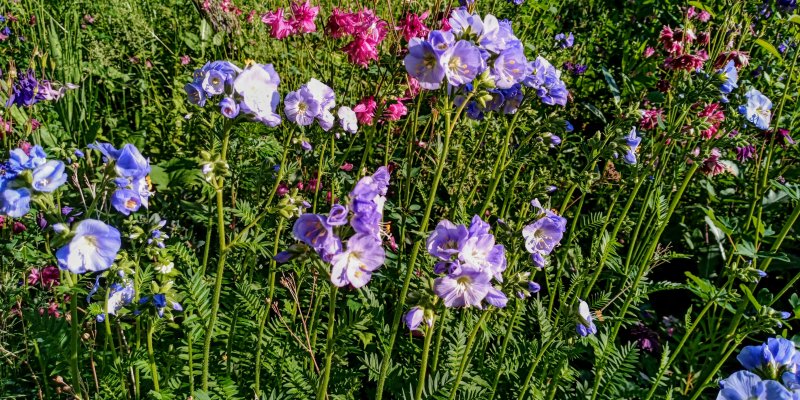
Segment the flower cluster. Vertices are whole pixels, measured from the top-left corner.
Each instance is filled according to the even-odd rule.
[[[133,212],[137,212],[142,206],[148,207],[151,194],[151,187],[149,176],[151,169],[148,159],[144,158],[137,148],[131,144],[127,144],[118,150],[108,143],[97,143],[89,147],[99,150],[108,162],[114,161],[114,168],[117,176],[114,180],[117,187],[111,197],[111,205],[120,213],[127,216]]]
[[[502,274],[507,266],[504,245],[496,244],[494,235],[490,233],[490,225],[476,215],[473,218],[469,227],[462,224],[456,225],[447,220],[440,221],[427,240],[426,247],[429,253],[440,260],[435,267],[434,272],[445,276],[437,278],[434,283],[434,293],[444,301],[446,307],[476,307],[480,309],[484,300],[496,307],[505,307],[507,300],[506,295],[491,284],[492,279],[503,282]]]
[[[565,84],[561,78],[561,72],[554,67],[549,61],[540,56],[529,64],[529,74],[523,82],[524,85],[536,90],[537,95],[544,104],[565,106],[569,95]]]
[[[194,78],[192,82],[184,86],[190,103],[203,107],[208,99],[221,94],[222,98],[219,102],[220,111],[226,118],[236,118],[240,113],[245,115],[253,121],[262,123],[271,127],[277,126],[281,121],[281,117],[276,111],[277,107],[280,102],[280,95],[277,89],[281,79],[271,64],[248,64],[244,70],[228,61],[215,61],[206,64],[200,69],[194,72]]]
[[[338,287],[350,285],[356,288],[362,287],[370,281],[373,272],[383,265],[385,258],[385,252],[382,246],[383,218],[383,209],[389,184],[390,174],[386,167],[381,167],[371,176],[367,176],[359,180],[350,194],[349,205],[334,204],[327,216],[320,214],[302,214],[295,223],[292,232],[294,237],[312,248],[322,260],[331,264],[331,282]],[[348,240],[344,249],[339,235],[335,232],[335,228],[344,229],[348,222],[354,233]],[[282,261],[290,259],[292,254],[284,252],[275,256]]]
[[[118,283],[114,283],[109,287],[108,298],[106,305],[106,309],[104,314],[100,314],[96,318],[99,323],[105,321],[106,315],[116,315],[124,307],[132,302],[135,296],[135,291],[132,280],[126,279],[122,284]]]
[[[334,126],[335,118],[331,111],[335,105],[335,94],[332,89],[317,79],[311,79],[308,83],[304,85],[297,91],[288,93],[284,100],[284,110],[286,115],[289,120],[301,126],[310,126],[316,119],[325,132],[329,130]],[[345,116],[348,116],[345,110]]]
[[[291,17],[287,20],[284,14],[284,10],[279,8],[275,11],[269,11],[261,16],[261,21],[270,26],[270,34],[273,38],[282,39],[291,35],[315,32],[316,30],[315,20],[319,12],[319,7],[312,7],[309,1],[307,0],[303,3],[291,3]]]
[[[623,161],[628,164],[632,165],[637,163],[637,159],[636,154],[642,139],[637,134],[636,128],[632,127],[628,135],[624,137],[625,144],[627,148],[626,152],[623,156]]]
[[[55,191],[66,182],[67,176],[64,163],[56,160],[47,160],[46,154],[41,146],[31,146],[27,143],[20,147],[11,151],[9,159],[0,165],[0,214],[16,218],[26,215],[30,210],[30,203],[34,196]]]
[[[780,338],[769,338],[767,342],[757,346],[746,346],[736,358],[745,369],[734,373],[727,378],[720,381],[720,391],[717,397],[718,400],[748,399],[752,398],[765,399],[785,399],[789,400],[797,398],[800,393],[800,354],[791,340]]]
[[[326,31],[331,37],[339,39],[349,35],[351,41],[341,49],[348,55],[349,62],[365,67],[372,61],[378,59],[378,48],[388,32],[388,24],[376,16],[372,10],[366,9],[356,12],[343,12],[335,7],[327,22]]]
[[[542,268],[546,265],[546,261],[545,257],[551,253],[560,243],[566,230],[566,219],[552,211],[544,209],[537,198],[530,202],[537,212],[537,220],[523,228],[522,234],[525,239],[525,245],[526,249],[531,255],[533,262],[538,268]]]
[[[65,95],[67,90],[79,87],[73,84],[67,84],[62,86],[47,80],[36,80],[34,70],[30,69],[15,81],[11,89],[11,92],[6,102],[6,108],[16,104],[19,107],[29,107],[41,101],[56,101]]]

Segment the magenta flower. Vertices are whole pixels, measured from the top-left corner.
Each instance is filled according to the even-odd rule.
[[[429,28],[424,25],[423,20],[427,18],[430,13],[427,11],[419,16],[413,13],[406,14],[398,23],[395,29],[401,31],[406,41],[410,42],[412,38],[423,38],[427,36],[430,30]]]
[[[400,101],[396,101],[398,102],[393,103],[386,107],[384,111],[384,118],[389,121],[397,121],[403,116],[407,115],[407,109],[405,105]]]
[[[316,26],[314,21],[319,11],[319,7],[312,7],[309,1],[307,0],[303,3],[292,3],[291,7],[293,15],[289,22],[291,25],[295,33],[308,33],[316,31]]]
[[[327,34],[336,39],[342,38],[344,36],[353,34],[358,20],[357,14],[343,12],[337,8],[334,8],[331,15],[328,19],[325,29]]]
[[[362,99],[353,109],[356,114],[357,119],[359,124],[366,125],[373,125],[374,115],[377,105],[374,97],[370,96]]]
[[[280,40],[289,36],[295,32],[293,25],[285,19],[283,9],[279,8],[274,12],[270,11],[262,15],[261,19],[263,23],[270,25],[271,29],[270,34],[272,37]]]

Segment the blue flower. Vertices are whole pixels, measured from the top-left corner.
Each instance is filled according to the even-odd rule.
[[[574,127],[573,126],[570,122],[565,120],[565,131],[569,133],[574,131]]]
[[[567,34],[561,33],[557,34],[554,39],[555,39],[558,45],[562,48],[569,48],[573,46],[574,42],[574,38],[572,33],[571,32]]]
[[[720,392],[718,393],[717,400],[792,400],[793,398],[792,394],[778,382],[770,380],[768,381],[762,381],[760,377],[748,371],[739,371],[720,381]]]
[[[501,89],[507,89],[517,83],[521,82],[527,75],[527,61],[522,46],[520,45],[505,50],[501,52],[494,62],[492,70],[492,74],[495,79],[496,86]]]
[[[445,75],[449,83],[454,86],[460,86],[469,83],[486,68],[484,60],[479,49],[468,41],[460,40],[443,53],[441,57],[441,62],[445,70]]]
[[[239,115],[240,108],[238,104],[232,97],[226,97],[221,100],[219,104],[221,113],[226,117],[232,119]]]
[[[592,315],[588,305],[585,301],[579,299],[579,304],[578,302],[576,313],[578,320],[576,324],[576,330],[581,336],[585,337],[591,334],[597,334],[597,329],[593,321]]]
[[[239,105],[241,111],[248,115],[253,121],[260,122],[270,127],[274,127],[281,123],[280,115],[275,111],[280,102],[280,96],[278,89],[280,79],[271,64],[253,64],[237,75],[232,85],[233,89],[241,98]]]
[[[292,233],[295,238],[303,242],[314,249],[324,261],[328,262],[337,254],[342,252],[342,243],[339,237],[334,233],[325,216],[318,214],[302,214],[296,221],[293,227]]]
[[[735,89],[739,86],[737,85],[738,77],[738,72],[736,68],[733,60],[731,59],[725,67],[717,71],[717,75],[722,82],[719,88],[721,93],[723,94],[722,98],[723,102],[728,102],[726,95],[731,93]]]
[[[19,218],[27,214],[30,209],[31,194],[30,190],[24,187],[14,187],[14,182],[8,182],[0,184],[0,214],[4,214],[10,217]]]
[[[772,102],[758,90],[754,89],[750,89],[745,95],[748,104],[739,106],[738,111],[747,118],[746,119],[758,128],[762,130],[768,130],[771,119],[771,114]]]
[[[641,141],[641,138],[637,136],[636,128],[634,126],[629,133],[624,139],[628,148],[628,149],[623,157],[623,161],[628,164],[636,164],[637,162],[636,152]]]
[[[57,250],[56,255],[60,268],[78,274],[89,272],[98,272],[106,270],[112,265],[121,246],[121,239],[120,232],[115,228],[97,220],[87,219],[77,224],[71,240],[68,244]]]
[[[115,169],[118,175],[125,178],[138,179],[147,176],[151,170],[148,160],[144,158],[137,148],[132,144],[126,144],[119,152],[116,161]]]
[[[320,105],[305,88],[301,88],[300,90],[288,93],[285,97],[284,102],[284,112],[289,120],[301,126],[307,126],[312,124],[319,113],[320,109]]]
[[[111,205],[120,213],[127,216],[134,212],[138,211],[142,204],[139,194],[133,190],[127,189],[118,189],[113,194],[111,198]]]
[[[156,294],[152,296],[152,301],[157,311],[157,313],[160,318],[163,317],[164,309],[168,306],[175,311],[183,311],[183,307],[179,303],[174,301],[168,300],[165,294]],[[149,302],[151,298],[147,296],[140,299],[139,304],[145,304]]]
[[[35,145],[26,151],[21,148],[14,149],[10,152],[10,156],[8,162],[8,166],[11,171],[17,173],[27,170],[32,170],[42,165],[46,162],[46,154],[41,146]]]
[[[33,170],[32,179],[32,185],[33,189],[39,192],[52,192],[54,191],[66,182],[67,176],[65,173],[65,166],[63,162],[51,160]]]
[[[790,340],[782,338],[769,338],[767,343],[755,346],[745,346],[737,357],[742,366],[750,371],[758,373],[768,377],[777,378],[785,369],[795,370],[798,363],[800,363],[800,353],[795,348],[794,343]]]
[[[116,315],[125,306],[131,303],[135,295],[133,283],[131,280],[127,280],[124,285],[125,286],[115,283],[110,286],[106,310],[106,314],[102,314],[97,316],[98,322],[103,322],[107,314]]]
[[[206,94],[202,87],[195,83],[189,83],[184,86],[184,90],[187,95],[187,99],[190,103],[201,107],[205,106],[207,98]]]
[[[528,64],[528,76],[523,80],[523,84],[534,89],[544,104],[553,105],[566,105],[568,94],[565,83],[560,79],[561,73],[545,59],[540,56]]]

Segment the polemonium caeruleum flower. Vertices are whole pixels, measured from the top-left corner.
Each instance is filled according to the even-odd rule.
[[[313,123],[315,118],[319,113],[320,108],[318,104],[306,89],[302,88],[295,92],[291,92],[286,95],[284,101],[284,112],[289,120],[301,126],[307,126]]]
[[[133,144],[125,144],[118,153],[116,160],[115,169],[118,175],[121,177],[136,179],[144,177],[150,173],[151,169],[149,162]]]
[[[321,127],[326,131],[330,130],[334,126],[335,119],[331,111],[335,106],[335,93],[331,88],[313,77],[308,83],[304,85],[306,89],[319,106],[319,111],[316,118]]]
[[[623,161],[628,164],[637,164],[637,159],[636,155],[638,147],[641,142],[641,138],[637,134],[636,128],[634,126],[629,133],[624,139],[628,149],[623,157]]]
[[[427,240],[427,244],[426,248],[431,255],[444,261],[448,261],[459,253],[464,244],[469,234],[466,226],[462,225],[456,225],[447,220],[442,220],[437,225],[435,229],[430,235]]]
[[[51,160],[41,165],[33,170],[32,179],[32,186],[35,191],[40,192],[53,192],[67,181],[64,163],[60,161]]]
[[[428,36],[428,42],[431,44],[432,48],[437,55],[440,56],[455,43],[455,37],[452,31],[446,31],[436,30],[430,32]]]
[[[139,210],[142,204],[141,198],[138,192],[128,189],[118,189],[112,194],[111,201],[111,205],[120,213],[127,216]]]
[[[433,325],[433,320],[430,318],[426,318],[425,313],[426,310],[419,306],[415,306],[410,309],[404,316],[404,322],[408,328],[408,329],[413,331],[419,328],[423,321],[430,327]]]
[[[719,382],[720,390],[716,399],[721,400],[793,400],[792,394],[778,382],[774,381],[762,381],[760,377],[748,371],[738,371],[727,378]]]
[[[472,14],[465,8],[457,8],[452,11],[448,21],[451,28],[450,30],[455,36],[459,38],[467,36],[480,36],[483,32],[483,20],[478,15]]]
[[[491,71],[494,78],[496,87],[500,89],[506,89],[510,88],[515,84],[521,82],[527,75],[527,61],[522,46],[521,45],[503,50],[495,60]]]
[[[554,38],[559,46],[562,48],[569,48],[573,46],[574,42],[574,37],[572,33],[571,32],[567,34],[561,33],[557,34]]]
[[[295,238],[305,243],[314,249],[324,261],[329,262],[334,256],[342,251],[342,244],[340,238],[334,233],[325,216],[318,214],[302,214],[296,221],[293,227],[292,233]]]
[[[522,48],[522,43],[514,34],[510,21],[506,20],[499,20],[491,14],[487,14],[483,22],[483,31],[479,37],[478,42],[483,50],[496,54],[500,54],[508,49],[516,47]]]
[[[127,280],[123,285],[116,283],[112,284],[109,289],[108,299],[106,309],[106,313],[97,316],[98,322],[103,322],[107,315],[116,315],[124,307],[132,302],[135,295],[135,292],[132,280]]]
[[[32,170],[42,165],[47,162],[47,158],[46,154],[41,146],[35,145],[26,151],[21,148],[18,148],[10,151],[10,155],[7,166],[10,171],[17,173],[27,170]]]
[[[349,211],[347,207],[343,205],[339,204],[334,204],[331,208],[327,218],[327,223],[332,226],[341,226],[347,224],[348,220],[348,215]]]
[[[796,370],[798,371],[792,372],[784,372],[782,376],[783,383],[788,389],[796,392],[800,391],[800,369]]]
[[[728,102],[727,95],[731,93],[735,89],[738,87],[738,72],[736,68],[733,60],[731,59],[725,67],[717,71],[718,78],[722,82],[719,87],[720,91],[722,94],[722,101],[726,103]]]
[[[204,107],[206,103],[207,99],[207,95],[203,89],[199,84],[195,83],[188,83],[184,86],[184,90],[187,95],[187,100],[192,104],[200,107]]]
[[[739,106],[738,110],[748,121],[761,130],[768,130],[770,126],[772,102],[758,90],[754,89],[750,89],[745,95],[748,104]]]
[[[442,277],[436,279],[434,283],[434,292],[443,300],[446,307],[473,307],[482,308],[481,303],[492,288],[490,281],[492,276],[488,273],[474,268],[465,267],[460,269],[459,274],[452,274]]]
[[[576,325],[576,329],[579,334],[584,337],[593,334],[597,334],[597,329],[593,321],[592,315],[588,305],[585,301],[579,299],[579,302],[577,306],[577,315],[578,321]]]
[[[0,214],[15,218],[19,218],[27,214],[30,210],[31,192],[28,188],[22,187],[16,187],[14,182],[4,182],[0,184]]]
[[[797,365],[800,364],[800,353],[796,349],[794,343],[790,340],[782,338],[769,338],[767,343],[755,346],[745,346],[737,357],[737,359],[744,368],[756,373],[772,378],[777,378],[785,371],[793,372],[797,370]]]
[[[336,286],[341,287],[349,285],[358,288],[365,286],[371,279],[372,273],[380,267],[385,262],[385,253],[380,239],[368,234],[356,234],[347,241],[347,249],[344,251],[334,256],[332,260],[331,281]]]
[[[566,105],[568,94],[565,83],[560,79],[561,73],[545,59],[540,56],[528,64],[528,76],[523,80],[523,84],[536,90],[537,95],[544,104],[553,105]]]
[[[152,302],[156,310],[159,317],[163,317],[164,312],[165,308],[169,306],[172,310],[177,311],[183,311],[183,307],[177,302],[167,299],[165,294],[160,293],[152,296]],[[149,303],[151,299],[148,295],[140,299],[139,304],[144,304]]]
[[[566,226],[567,220],[563,217],[558,215],[553,211],[544,209],[541,205],[538,199],[534,199],[531,203],[538,213],[537,220],[523,228],[522,234],[525,239],[526,250],[531,254],[532,259],[537,267],[542,268],[546,265],[546,261],[545,257],[551,253],[560,243],[566,230]]]
[[[282,121],[276,110],[280,102],[280,95],[277,88],[281,80],[271,64],[252,64],[236,76],[232,86],[234,91],[241,98],[240,105],[240,111],[248,115],[253,121],[260,122],[271,127],[277,126]]]
[[[388,189],[390,175],[387,167],[381,167],[371,176],[366,176],[358,181],[355,187],[350,193],[350,203],[349,207],[353,214],[350,223],[356,233],[362,233],[374,236],[379,237],[382,230],[382,222],[383,210],[386,199],[385,197]]]
[[[120,232],[115,228],[97,220],[89,219],[79,222],[73,232],[73,236],[70,242],[56,252],[59,267],[73,273],[80,274],[87,272],[99,272],[110,268],[121,246],[121,239]]]
[[[494,235],[487,233],[486,234],[472,235],[464,242],[460,250],[458,258],[462,266],[469,267],[485,271],[495,278],[499,282],[503,282],[502,273],[505,270],[507,265],[504,246],[496,244]]]
[[[440,60],[445,69],[445,75],[449,83],[454,86],[460,86],[471,82],[480,73],[486,68],[485,63],[478,48],[472,44],[464,40],[460,40],[443,53]]]
[[[418,80],[421,88],[430,90],[439,89],[445,76],[445,69],[440,60],[440,54],[435,50],[431,42],[418,38],[412,38],[409,44],[409,53],[404,59],[404,63],[407,73]],[[444,44],[445,49],[449,47],[449,44]],[[432,32],[429,38],[435,34]]]
[[[344,131],[351,134],[355,134],[358,129],[358,124],[357,117],[355,112],[351,107],[343,106],[338,109],[337,114],[339,119],[340,125]]]
[[[219,104],[222,115],[228,118],[232,119],[238,116],[239,112],[240,112],[240,108],[238,104],[232,97],[226,97],[221,100]]]

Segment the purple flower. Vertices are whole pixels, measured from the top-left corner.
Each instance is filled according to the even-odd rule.
[[[516,113],[524,98],[524,95],[521,88],[521,84],[514,84],[513,86],[507,89],[503,89],[499,90],[499,91],[503,97],[504,101],[502,112],[505,114],[512,114]]]
[[[559,145],[563,142],[559,136],[555,135],[550,135],[551,148]]]
[[[637,164],[637,159],[636,154],[638,150],[639,145],[641,142],[641,137],[637,136],[637,132],[635,127],[632,127],[628,135],[624,137],[624,140],[628,149],[623,157],[623,161],[628,164]]]
[[[737,155],[736,157],[738,161],[743,163],[750,159],[754,157],[756,150],[755,146],[751,145],[744,146],[737,146],[736,149]]]
[[[466,8],[458,8],[453,10],[448,21],[451,28],[450,31],[457,37],[472,35],[480,36],[483,32],[483,22],[478,15],[471,14]]]
[[[717,71],[717,75],[719,79],[722,83],[720,84],[719,89],[722,94],[722,101],[726,103],[728,102],[726,95],[730,94],[732,91],[738,87],[738,72],[736,68],[733,60],[731,60],[725,67]]]
[[[219,104],[221,113],[226,117],[232,119],[238,116],[240,110],[239,106],[233,98],[229,97],[226,97],[221,100]]]
[[[39,82],[35,77],[33,69],[29,69],[25,74],[21,75],[13,85],[8,99],[6,103],[6,108],[16,104],[19,107],[29,107],[44,99],[40,93],[41,86]]]
[[[240,110],[249,116],[253,121],[260,122],[270,127],[276,127],[282,120],[275,110],[280,102],[280,95],[277,89],[281,80],[271,64],[253,64],[237,75],[232,85],[233,91],[241,97]]]
[[[492,306],[500,308],[504,308],[507,304],[508,299],[506,295],[501,291],[493,287],[491,287],[486,295],[485,300]]]
[[[370,235],[364,234],[356,234],[347,241],[347,248],[345,251],[335,255],[332,259],[331,282],[338,287],[342,287],[349,284],[356,288],[362,287],[370,281],[373,271],[377,270],[385,261],[385,253],[382,247],[380,239]]]
[[[431,255],[445,261],[450,260],[454,255],[458,254],[469,234],[465,225],[455,225],[451,222],[447,220],[442,220],[437,225],[435,229],[430,235],[427,240],[427,244],[426,248]]]
[[[460,40],[442,54],[440,60],[445,70],[445,75],[449,83],[454,86],[460,86],[471,82],[480,73],[485,69],[485,63],[478,48],[472,44],[464,40]]]
[[[69,243],[57,250],[56,255],[60,268],[78,274],[89,272],[101,272],[111,267],[121,246],[121,236],[119,231],[115,228],[100,221],[92,219],[88,219],[78,223],[73,232],[73,236]]]
[[[579,302],[577,306],[577,315],[578,321],[576,325],[576,330],[581,336],[585,337],[591,334],[597,334],[597,329],[593,321],[591,313],[588,304],[584,301],[579,299]]]
[[[0,181],[0,214],[15,218],[20,218],[27,214],[30,210],[31,192],[30,190],[24,187],[16,187],[15,183]]]
[[[438,278],[434,281],[434,292],[443,300],[446,307],[468,307],[473,306],[478,308],[482,308],[481,303],[488,294],[492,287],[490,283],[491,275],[478,269],[465,267],[460,270],[458,275],[453,274]]]
[[[428,36],[428,42],[433,50],[437,55],[437,61],[441,55],[455,43],[455,39],[453,33],[449,31],[433,30]]]
[[[358,123],[356,114],[351,107],[343,106],[338,109],[337,114],[339,119],[340,125],[344,131],[351,134],[356,134],[358,127]]]
[[[421,88],[431,90],[437,89],[440,87],[445,75],[445,69],[440,62],[439,55],[429,41],[425,41],[419,38],[412,38],[409,44],[409,53],[404,59],[404,63],[407,73],[418,80]]]
[[[776,400],[793,400],[792,394],[778,382],[774,381],[764,381],[756,375],[748,371],[738,371],[727,378],[719,382],[720,388],[720,392],[718,393],[717,400],[742,400],[753,399]]]
[[[469,237],[462,246],[458,256],[462,266],[472,268],[486,272],[500,282],[503,282],[502,273],[507,266],[505,255],[505,248],[501,245],[496,245],[494,235],[490,234],[482,234]]]
[[[496,54],[499,54],[508,49],[515,47],[522,48],[522,44],[518,38],[514,36],[510,21],[506,20],[498,21],[495,15],[487,14],[483,21],[483,29],[478,39],[478,42],[483,50]]]
[[[521,45],[509,48],[500,53],[493,63],[492,74],[494,77],[496,86],[501,89],[507,89],[520,82],[527,76],[527,61],[522,46]]]
[[[334,204],[331,209],[327,218],[327,223],[332,226],[341,226],[347,224],[348,220],[348,212],[349,212],[347,207],[339,204]]]
[[[316,118],[321,127],[326,131],[330,130],[334,126],[335,118],[331,111],[334,106],[335,108],[335,93],[331,88],[320,81],[313,78],[303,86],[310,96],[318,105],[319,109]]]
[[[135,295],[135,292],[132,280],[127,280],[124,285],[124,286],[117,283],[112,284],[109,289],[107,305],[106,310],[106,314],[115,315],[125,306],[131,303]]]
[[[319,105],[305,88],[302,88],[298,91],[287,94],[284,100],[284,110],[288,119],[301,126],[307,126],[312,124],[319,113],[320,107]]]
[[[554,39],[555,39],[558,45],[562,48],[570,48],[573,46],[574,42],[574,38],[572,33],[571,32],[567,34],[561,33],[557,34]]]
[[[221,95],[225,90],[226,76],[222,72],[215,70],[206,71],[206,72],[201,83],[202,88],[208,96]]]
[[[334,233],[325,216],[318,214],[303,214],[295,222],[292,232],[294,237],[313,248],[325,262],[330,262],[334,256],[342,251],[342,243],[338,236]]]
[[[147,176],[151,170],[148,160],[144,158],[137,148],[132,144],[126,144],[117,154],[115,169],[118,175],[125,178],[138,179]]]
[[[426,310],[419,306],[415,306],[408,311],[404,317],[404,321],[407,327],[412,331],[417,330],[423,321],[430,327],[434,324],[432,318],[426,318],[425,316]]]
[[[349,208],[353,213],[350,223],[356,232],[375,236],[379,237],[381,230],[381,224],[383,213],[384,204],[386,200],[385,196],[388,189],[390,175],[386,167],[381,167],[371,176],[366,176],[358,181],[355,187],[350,193],[350,203]]]
[[[187,95],[187,99],[191,104],[196,105],[200,107],[204,107],[207,99],[206,93],[199,84],[193,83],[189,83],[184,86],[184,90]]]
[[[566,219],[549,210],[545,210],[540,204],[537,198],[532,201],[533,206],[537,209],[540,215],[537,220],[523,228],[522,234],[525,239],[526,250],[531,254],[534,262],[539,268],[545,267],[545,256],[550,254],[561,241],[566,230]]]
[[[794,343],[790,340],[782,338],[769,338],[767,343],[755,346],[747,346],[743,348],[737,358],[744,368],[753,372],[760,373],[773,377],[778,377],[785,369],[794,370],[796,364],[800,363],[800,353],[796,349]]]
[[[523,80],[523,84],[536,90],[537,96],[541,99],[544,104],[553,105],[566,105],[568,94],[565,83],[560,78],[560,72],[545,59],[541,57],[537,57],[536,59],[528,64],[528,76]]]
[[[541,289],[541,285],[535,282],[531,281],[529,282],[528,283],[528,291],[533,294],[538,293]]]

